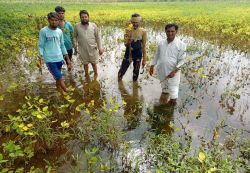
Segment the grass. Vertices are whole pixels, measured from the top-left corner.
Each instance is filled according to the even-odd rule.
[[[5,35],[6,30],[12,33],[21,32],[21,30],[15,30],[17,26],[16,24],[12,26],[11,19],[20,20],[25,21],[21,29],[30,30],[35,27],[31,20],[34,20],[34,16],[46,16],[48,12],[54,11],[55,6],[60,5],[64,6],[66,10],[66,19],[70,21],[74,24],[80,21],[78,14],[80,10],[85,9],[89,11],[90,15],[90,19],[100,25],[111,25],[115,26],[119,25],[123,27],[129,22],[131,14],[136,12],[142,15],[145,27],[154,27],[163,30],[166,23],[173,22],[179,24],[183,33],[196,37],[212,41],[216,41],[223,44],[228,45],[234,48],[249,52],[250,42],[250,3],[226,2],[152,2],[116,3],[82,3],[82,5],[79,3],[35,3],[35,1],[30,1],[34,3],[0,3],[1,23],[9,22],[8,26],[0,26],[2,37],[7,38]],[[1,43],[5,39],[0,39]],[[13,23],[17,23],[14,20]]]

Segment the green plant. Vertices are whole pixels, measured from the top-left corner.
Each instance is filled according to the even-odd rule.
[[[8,141],[8,143],[3,143],[3,146],[2,144],[4,151],[4,152],[8,154],[8,156],[12,162],[17,158],[19,157],[23,157],[25,153],[24,152],[21,148],[20,146],[15,144],[14,141],[10,141],[12,140]]]

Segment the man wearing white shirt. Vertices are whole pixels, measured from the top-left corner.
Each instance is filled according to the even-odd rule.
[[[169,94],[170,100],[171,103],[176,104],[176,101],[178,97],[180,78],[181,70],[180,72],[180,67],[183,65],[185,56],[186,56],[186,46],[182,41],[177,38],[176,39],[176,35],[178,30],[178,25],[174,24],[168,24],[165,26],[165,30],[167,37],[167,39],[161,42],[158,46],[158,48],[154,58],[151,63],[150,71],[150,75],[154,74],[154,66],[156,66],[158,76],[161,82],[162,92],[164,94]]]

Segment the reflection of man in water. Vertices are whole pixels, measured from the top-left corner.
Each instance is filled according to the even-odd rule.
[[[84,94],[83,93],[85,103],[89,103],[92,99],[93,100],[95,101],[95,105],[102,105],[103,99],[102,101],[103,95],[103,93],[102,92],[100,83],[98,82],[96,78],[95,78],[91,80],[90,76],[88,74],[86,77],[86,80],[83,86]]]
[[[171,133],[173,129],[170,127],[170,123],[173,119],[174,109],[174,105],[170,103],[167,103],[168,98],[167,98],[166,94],[163,94],[163,92],[160,98],[160,103],[153,106],[153,109],[148,111],[150,118],[151,126],[152,130],[156,132],[156,134],[163,133],[171,134]]]
[[[142,112],[142,104],[141,106],[142,99],[139,98],[138,89],[138,84],[134,83],[133,84],[133,89],[132,94],[128,94],[130,93],[125,89],[123,82],[121,82],[123,81],[119,82],[119,89],[122,98],[126,103],[124,110],[124,117],[126,117],[128,130],[135,129],[139,122],[140,116]]]

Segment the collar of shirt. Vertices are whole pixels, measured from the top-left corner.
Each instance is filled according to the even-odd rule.
[[[173,45],[177,43],[178,42],[178,38],[175,37],[174,40],[169,43],[168,42],[167,38],[166,41],[167,46],[168,45],[172,45],[173,43]]]

